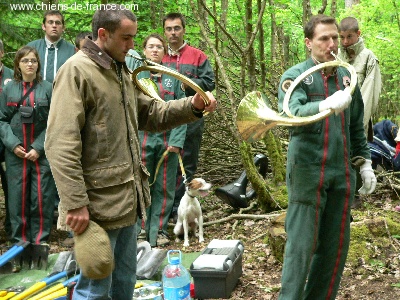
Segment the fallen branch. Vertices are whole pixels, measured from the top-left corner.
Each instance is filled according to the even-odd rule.
[[[384,223],[385,227],[387,233],[392,246],[397,253],[398,251],[398,250],[396,246],[394,245],[393,241],[396,241],[398,244],[398,241],[392,237],[391,233],[390,232],[387,224],[386,219],[384,219]]]
[[[254,241],[258,240],[258,239],[263,237],[268,234],[268,232],[264,232],[266,233],[263,233],[259,235],[254,238],[249,240],[248,243],[254,242]]]
[[[280,212],[276,212],[269,214],[258,215],[250,214],[243,214],[243,212],[251,210],[256,204],[256,202],[252,202],[247,208],[242,208],[240,209],[238,214],[233,214],[224,218],[213,221],[205,222],[203,223],[203,227],[226,222],[233,220],[248,219],[256,220],[267,219],[271,219],[280,215],[282,213]],[[174,227],[176,225],[172,223],[168,223],[168,226]],[[236,226],[236,221],[233,227],[233,231]]]
[[[207,226],[221,223],[226,222],[233,220],[242,219],[253,219],[251,220],[271,219],[280,215],[280,213],[276,213],[272,214],[257,215],[249,214],[233,214],[229,216],[218,220],[212,221],[207,222],[203,223],[203,226]]]
[[[252,202],[251,202],[249,206],[246,208],[242,208],[239,210],[239,214],[243,214],[243,212],[250,211],[252,208],[256,206],[256,202],[254,201]],[[232,237],[234,240],[235,236],[235,233],[236,227],[238,224],[239,220],[236,220],[232,227],[232,232],[233,232]]]

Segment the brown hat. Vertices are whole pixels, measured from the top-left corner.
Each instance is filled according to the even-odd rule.
[[[105,230],[96,223],[92,221],[89,221],[89,225],[83,233],[78,235],[74,235],[74,249],[77,262],[83,275],[91,279],[103,279],[109,276],[112,272],[114,268],[114,260],[110,241],[108,235]]]

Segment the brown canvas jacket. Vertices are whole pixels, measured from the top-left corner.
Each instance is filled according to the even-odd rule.
[[[161,102],[144,95],[134,85],[124,62],[122,72],[122,83],[117,75],[116,63],[92,41],[87,41],[84,48],[73,56],[60,68],[53,85],[53,100],[51,105],[45,144],[45,148],[61,200],[61,214],[59,225],[64,229],[65,211],[88,206],[91,219],[96,220],[104,229],[115,229],[136,223],[138,202],[140,206],[140,212],[145,219],[145,208],[150,205],[150,196],[148,182],[148,172],[140,161],[138,130],[145,130],[153,132],[167,130],[187,122],[199,119],[193,114],[189,97],[182,101]]]

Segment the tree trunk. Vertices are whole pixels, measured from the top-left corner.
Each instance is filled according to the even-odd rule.
[[[247,177],[251,183],[254,190],[257,194],[258,199],[262,210],[266,212],[273,211],[276,207],[274,202],[271,196],[266,187],[266,184],[263,178],[259,174],[257,169],[254,164],[253,160],[253,156],[251,153],[251,149],[250,144],[246,143],[247,142],[242,142],[240,146],[240,150],[242,157],[243,164],[246,171]]]
[[[337,2],[336,0],[332,0],[331,5],[331,11],[330,15],[333,17],[336,17],[337,11]]]
[[[353,0],[345,0],[345,8],[351,8],[353,5],[355,1]]]
[[[157,5],[158,1],[150,0],[149,3],[150,11],[154,13],[150,14],[150,19],[151,29],[153,29],[153,30],[158,28],[159,21],[158,18],[159,15],[157,13]]]
[[[259,34],[259,40],[258,38],[259,44],[259,49],[260,57],[259,57],[261,73],[260,83],[260,87],[262,91],[266,91],[266,72],[267,74],[266,67],[265,58],[264,37],[264,29],[262,25],[262,23],[260,23],[258,28]],[[262,5],[261,0],[257,0],[257,5],[258,11],[261,11],[262,7]]]
[[[203,144],[207,144],[204,155],[200,155],[200,161],[204,160],[209,170],[203,170],[204,174],[210,175],[215,169],[211,168],[211,160],[216,161],[217,168],[223,162],[218,150],[210,146],[218,139],[224,140],[228,145],[223,156],[236,165],[236,174],[226,174],[226,176],[237,176],[242,172],[241,167],[245,170],[249,181],[257,194],[260,207],[265,211],[270,211],[276,209],[277,205],[271,196],[265,181],[260,175],[257,168],[254,164],[254,154],[266,152],[271,156],[270,161],[275,177],[274,182],[284,182],[284,162],[280,142],[272,133],[268,133],[265,139],[253,146],[243,141],[239,134],[235,123],[237,106],[242,98],[250,91],[258,89],[259,75],[256,71],[260,60],[256,55],[253,44],[256,39],[263,44],[263,36],[259,36],[259,31],[262,27],[263,13],[266,5],[265,1],[260,0],[257,15],[252,10],[252,0],[247,0],[244,4],[244,22],[246,31],[245,40],[240,44],[240,39],[226,31],[225,18],[216,18],[216,8],[212,13],[203,0],[198,0],[197,4],[201,6],[218,29],[214,31],[217,35],[212,39],[219,42],[213,43],[209,37],[209,33],[204,24],[204,16],[200,17],[198,7],[193,0],[189,0],[192,8],[194,17],[198,20],[201,33],[212,52],[218,72],[217,93],[222,97],[218,98],[219,104],[218,112],[206,118],[206,131],[203,137]],[[240,78],[227,76],[233,67],[240,74]],[[222,40],[230,52],[223,51],[223,47],[218,47]],[[264,51],[261,52],[262,62],[268,61],[264,56]],[[239,156],[243,165],[237,163]],[[233,140],[229,140],[229,135]]]
[[[302,19],[303,23],[303,29],[304,27],[310,18],[312,14],[311,9],[310,0],[303,0],[303,15]],[[305,52],[308,58],[309,54],[310,55],[309,51],[308,51],[306,46],[304,45]]]
[[[199,1],[197,7],[198,11],[197,13],[200,18],[201,22],[203,22],[203,27],[204,25],[205,30],[207,30],[207,34],[209,33],[208,16],[207,12],[204,9],[201,3],[200,4]],[[205,40],[203,39],[201,39],[199,43],[199,48],[204,51],[207,47],[207,44]]]
[[[252,0],[246,0],[246,8],[245,19],[246,37],[248,45],[247,50],[248,48],[247,55],[247,69],[248,73],[249,89],[252,91],[257,89],[256,83],[255,72],[255,56],[253,43],[251,43],[251,39],[253,31],[253,27],[252,23],[253,21]]]

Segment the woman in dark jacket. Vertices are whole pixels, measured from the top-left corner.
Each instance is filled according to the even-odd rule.
[[[44,142],[47,125],[47,121],[52,93],[51,83],[42,80],[40,74],[40,65],[39,56],[35,48],[24,46],[17,51],[14,61],[14,79],[6,85],[0,99],[0,136],[5,146],[6,175],[8,180],[9,196],[8,209],[11,222],[11,242],[28,241],[34,244],[41,244],[47,242],[53,222],[54,200],[56,193],[56,188],[44,150]]]
[[[184,124],[173,129],[159,133],[153,133],[145,131],[139,131],[139,135],[141,143],[141,155],[142,161],[150,173],[150,182],[154,183],[150,186],[151,196],[151,205],[147,210],[147,219],[146,224],[139,219],[139,227],[142,228],[138,238],[148,240],[151,246],[164,246],[169,244],[168,229],[168,220],[171,213],[174,201],[177,171],[179,163],[178,158],[179,152],[183,147],[186,135],[187,124]],[[185,97],[185,93],[181,87],[181,82],[175,78],[167,74],[158,73],[156,74],[147,71],[138,73],[138,79],[147,78],[153,81],[157,87],[160,98],[167,102]],[[167,46],[164,38],[157,34],[151,34],[145,38],[143,45],[144,54],[148,60],[160,64],[164,56],[167,52]],[[162,163],[158,168],[157,166],[161,159]],[[165,150],[169,155],[164,156]]]

